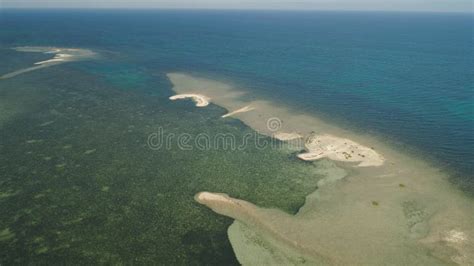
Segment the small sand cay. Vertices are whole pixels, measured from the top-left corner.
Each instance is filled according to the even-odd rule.
[[[35,66],[30,67],[11,72],[4,75],[0,76],[0,79],[5,79],[14,77],[18,75],[51,66],[67,62],[69,62],[89,59],[96,56],[96,53],[90,50],[86,49],[65,48],[49,47],[32,47],[28,46],[26,47],[17,47],[13,49],[19,52],[34,52],[48,54],[55,54],[55,56],[51,59],[46,60],[34,63]]]
[[[196,107],[205,107],[209,105],[210,100],[211,99],[203,95],[197,94],[179,94],[177,95],[172,96],[168,99],[173,100],[177,100],[190,98],[196,103]]]
[[[256,109],[250,106],[246,106],[244,107],[243,107],[234,111],[233,111],[221,116],[223,118],[229,117],[234,115],[240,113],[248,112],[253,110]]]
[[[72,61],[77,61],[83,59],[91,58],[97,55],[92,51],[87,49],[71,48],[45,47],[33,47],[28,46],[26,47],[17,47],[13,49],[19,52],[36,52],[48,54],[55,54],[54,58],[47,60],[35,63],[35,65],[38,65],[54,63]]]
[[[351,140],[337,137],[326,134],[322,135],[312,136],[305,144],[307,152],[298,155],[299,158],[306,161],[318,160],[322,158],[328,158],[332,160],[348,162],[361,162],[357,165],[360,167],[375,166],[381,166],[385,161],[384,157],[372,149],[359,144]]]

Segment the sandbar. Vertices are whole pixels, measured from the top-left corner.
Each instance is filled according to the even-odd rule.
[[[318,189],[307,196],[305,203],[294,216],[276,209],[262,208],[242,199],[238,199],[219,193],[198,194],[195,199],[218,213],[236,220],[229,230],[229,237],[237,257],[241,263],[258,265],[260,257],[274,257],[273,265],[286,263],[278,260],[278,254],[288,254],[291,264],[301,264],[305,261],[317,262],[308,264],[353,265],[440,265],[450,264],[474,265],[474,205],[471,199],[449,182],[449,176],[434,164],[399,147],[387,144],[376,136],[358,134],[325,121],[314,114],[308,114],[272,101],[257,99],[247,91],[224,82],[178,73],[167,74],[173,84],[173,90],[179,93],[193,93],[209,95],[214,103],[228,110],[235,110],[247,105],[256,108],[251,112],[240,113],[235,116],[257,132],[274,138],[287,139],[294,132],[305,138],[305,152],[296,156],[303,160],[309,160],[308,167],[312,167],[325,177],[318,181]],[[277,117],[280,122],[276,127],[268,127],[267,120]],[[263,247],[251,254],[247,252],[256,245]],[[351,164],[339,164],[340,160]],[[361,167],[353,168],[353,164]]]
[[[240,113],[248,112],[254,110],[254,108],[250,106],[245,106],[243,107],[238,109],[221,116],[223,118],[229,117],[234,115]]]
[[[14,71],[0,76],[0,79],[5,79],[14,77],[18,75],[51,66],[63,63],[69,62],[89,59],[95,57],[96,53],[92,51],[87,49],[66,48],[48,47],[44,47],[29,46],[25,47],[18,47],[12,48],[19,52],[34,52],[48,54],[54,54],[54,57],[50,59],[34,63],[35,66],[30,67]]]
[[[205,107],[209,105],[210,98],[207,97],[203,95],[197,94],[177,94],[179,95],[175,95],[168,98],[171,100],[177,100],[190,98],[196,103],[196,107]]]
[[[302,135],[294,132],[290,133],[284,132],[276,132],[278,133],[274,133],[273,136],[275,138],[282,141],[289,141],[297,139],[302,139],[303,137]]]

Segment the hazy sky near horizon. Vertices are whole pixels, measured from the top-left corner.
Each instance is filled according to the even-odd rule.
[[[7,8],[199,8],[222,9],[298,9],[331,10],[375,10],[420,11],[473,12],[473,0],[299,0],[295,1],[283,0],[0,0],[0,7]]]

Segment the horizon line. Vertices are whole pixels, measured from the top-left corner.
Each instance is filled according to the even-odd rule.
[[[455,10],[444,11],[442,10],[412,10],[396,9],[392,10],[386,9],[323,9],[311,8],[307,9],[291,8],[284,9],[278,8],[222,8],[218,7],[214,8],[210,7],[4,7],[0,6],[0,10],[14,9],[17,10],[141,10],[145,11],[152,10],[171,10],[180,11],[184,10],[193,11],[271,11],[294,12],[312,12],[316,11],[329,12],[376,12],[399,13],[437,13],[474,14],[474,10],[465,11]]]

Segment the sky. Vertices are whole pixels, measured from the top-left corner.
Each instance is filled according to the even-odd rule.
[[[401,11],[424,11],[465,12],[473,12],[473,0],[298,0],[294,1],[288,0],[0,0],[0,8],[191,8],[214,9],[253,9],[312,10],[378,10]]]

